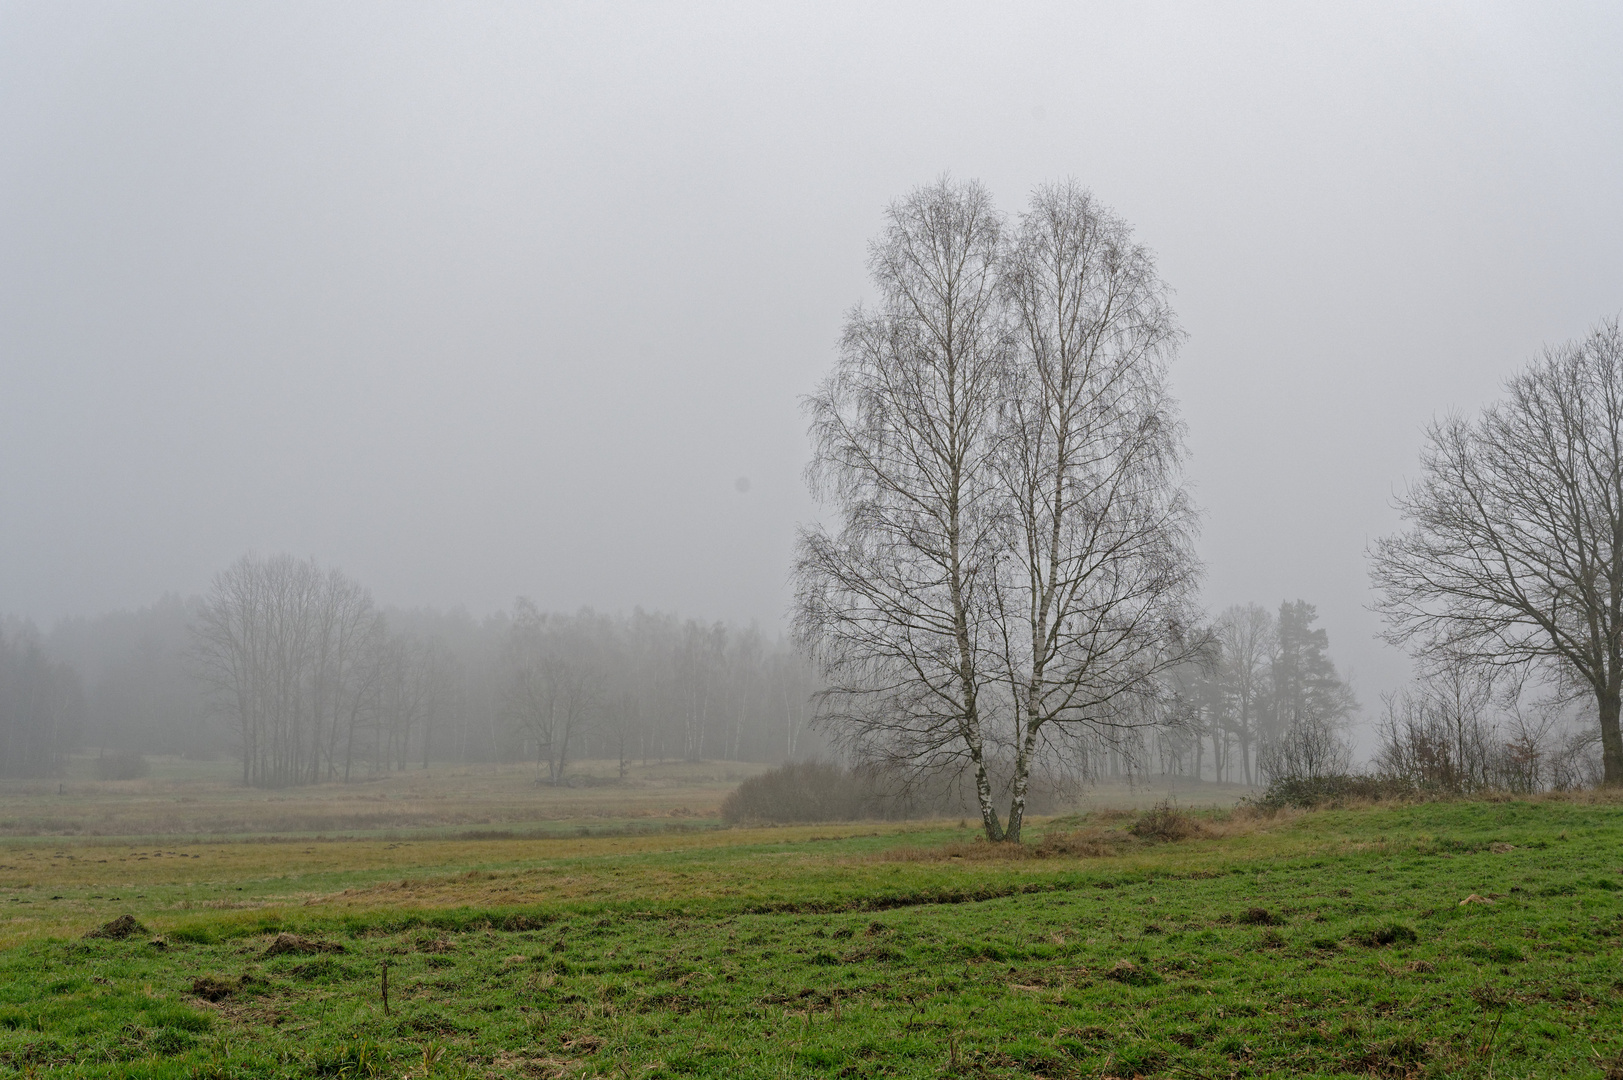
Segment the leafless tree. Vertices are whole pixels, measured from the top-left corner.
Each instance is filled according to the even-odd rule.
[[[563,784],[574,748],[596,712],[602,693],[603,673],[592,657],[579,647],[580,640],[562,620],[553,620],[539,612],[529,600],[519,600],[510,632],[506,708],[517,729],[534,743],[538,770],[545,765],[544,783]]]
[[[452,676],[447,659],[434,642],[425,642],[405,632],[389,635],[382,647],[383,652],[376,706],[376,743],[373,753],[375,767],[382,771],[406,769],[412,753],[412,739],[420,739],[425,769],[431,728],[452,690]]]
[[[312,756],[308,778],[311,782],[338,777],[338,746],[342,740],[346,750],[345,780],[349,771],[348,753],[353,748],[355,728],[372,704],[378,671],[379,651],[386,647],[386,629],[368,590],[334,568],[323,573],[307,617],[313,624],[310,661],[311,719],[319,737],[323,733],[324,753]]]
[[[276,787],[350,778],[358,758],[372,754],[376,762],[386,758],[378,748],[383,719],[381,695],[392,654],[382,615],[376,609],[367,590],[339,571],[283,555],[261,558],[250,554],[217,576],[193,628],[194,655],[216,708],[228,717],[236,733],[245,785]]]
[[[607,737],[606,746],[612,750],[616,765],[618,778],[623,780],[627,777],[638,737],[643,726],[639,700],[634,694],[622,691],[614,696],[605,703],[603,728]]]
[[[782,708],[783,718],[782,748],[786,760],[795,761],[799,755],[800,738],[806,724],[808,707],[814,694],[813,674],[796,653],[775,651],[771,656],[768,669],[763,675],[768,682],[772,709]]]
[[[1409,528],[1374,545],[1371,577],[1382,596],[1376,608],[1388,619],[1388,641],[1415,645],[1422,655],[1448,655],[1484,666],[1544,677],[1562,689],[1578,689],[1595,702],[1606,786],[1623,785],[1623,738],[1618,725],[1623,696],[1623,335],[1616,320],[1599,325],[1586,339],[1553,348],[1507,383],[1505,397],[1474,419],[1451,417],[1432,424],[1422,456],[1422,475],[1397,501]]]
[[[998,572],[991,576],[997,664],[1015,706],[1008,746],[1014,765],[1006,839],[1019,840],[1032,761],[1042,741],[1085,732],[1106,737],[1151,715],[1127,704],[1159,695],[1164,673],[1200,655],[1207,639],[1197,629],[1193,600],[1200,569],[1191,547],[1196,518],[1181,480],[1181,425],[1166,385],[1166,367],[1181,337],[1151,254],[1135,241],[1127,224],[1073,182],[1037,189],[1003,266],[1003,287],[1016,316],[1018,349],[1000,394],[1003,433],[994,456],[1001,508]]]
[[[839,508],[840,532],[803,531],[798,565],[797,633],[815,648],[825,676],[824,713],[862,758],[904,766],[916,774],[964,767],[972,777],[986,837],[1018,842],[1034,763],[1040,753],[1079,763],[1101,757],[1102,744],[1125,734],[1117,753],[1144,745],[1139,730],[1155,722],[1163,675],[1201,652],[1191,602],[1199,571],[1190,546],[1195,517],[1181,483],[1181,427],[1165,384],[1165,367],[1181,337],[1151,258],[1121,221],[1072,183],[1039,190],[1011,242],[982,187],[940,181],[895,204],[869,259],[880,302],[850,316],[835,372],[812,399],[813,490]],[[1008,819],[994,805],[994,772],[1009,785]]]
[[[1227,607],[1217,619],[1214,631],[1220,654],[1219,678],[1227,709],[1227,724],[1239,740],[1243,775],[1246,785],[1253,783],[1253,745],[1257,740],[1271,695],[1270,675],[1277,639],[1275,622],[1271,613],[1259,604]]]
[[[465,702],[466,674],[461,660],[440,638],[433,638],[424,643],[419,654],[419,677],[427,683],[425,711],[423,715],[420,753],[422,769],[428,769],[436,732],[448,723]]]
[[[316,563],[281,555],[265,558],[245,556],[215,579],[194,631],[196,657],[218,705],[231,719],[239,737],[244,784],[271,787],[310,783],[336,777],[338,745],[350,745],[362,708],[378,617],[367,591],[336,570],[323,571]]]
[[[815,453],[807,477],[813,491],[839,511],[837,532],[813,526],[799,535],[795,632],[813,650],[825,678],[822,722],[830,725],[865,759],[890,761],[915,770],[969,766],[988,837],[1003,836],[989,779],[983,693],[996,674],[988,603],[996,537],[996,477],[990,461],[996,450],[999,392],[1010,349],[999,283],[1002,222],[981,185],[941,179],[890,205],[886,227],[870,248],[869,269],[879,300],[849,315],[835,369],[808,402]]]

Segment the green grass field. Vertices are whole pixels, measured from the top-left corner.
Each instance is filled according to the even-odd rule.
[[[0,1063],[11,1070],[104,1076],[1134,1077],[1334,1076],[1571,1077],[1623,1075],[1623,804],[1554,799],[1529,802],[1451,802],[1264,816],[1213,812],[1192,838],[1163,841],[1133,834],[1138,815],[1119,812],[1050,822],[1046,857],[994,858],[954,825],[621,831],[618,835],[156,844],[84,839],[10,840],[1,848]],[[123,940],[80,936],[125,911],[144,926]],[[285,953],[272,948],[282,931],[300,936]]]

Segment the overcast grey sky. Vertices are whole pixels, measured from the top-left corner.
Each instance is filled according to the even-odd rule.
[[[0,3],[0,610],[48,621],[202,589],[214,572],[248,549],[311,555],[349,570],[387,603],[503,608],[522,592],[548,608],[643,606],[779,623],[795,524],[816,513],[799,479],[808,449],[797,403],[829,366],[844,313],[865,294],[864,251],[889,200],[945,171],[986,182],[1012,212],[1037,182],[1074,175],[1128,219],[1159,256],[1190,339],[1173,375],[1189,427],[1211,604],[1312,600],[1366,702],[1403,677],[1402,659],[1373,641],[1363,550],[1396,523],[1390,495],[1414,469],[1422,426],[1437,412],[1478,406],[1544,342],[1570,338],[1623,307],[1623,14],[1618,5],[1000,5],[204,4]]]

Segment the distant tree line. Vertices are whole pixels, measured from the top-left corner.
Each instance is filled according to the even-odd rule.
[[[236,757],[244,784],[268,787],[357,780],[440,762],[529,762],[544,783],[569,783],[582,759],[616,762],[622,774],[636,761],[716,759],[774,762],[826,753],[827,743],[810,729],[815,673],[793,648],[757,629],[636,610],[628,615],[547,613],[522,598],[509,610],[478,620],[463,611],[381,609],[365,587],[340,571],[283,555],[244,557],[218,575],[204,598],[167,597],[144,609],[62,622],[46,639],[22,631],[0,639],[0,724],[5,724],[0,775],[51,775],[75,745],[117,752],[123,770],[141,753]]]
[[[551,783],[563,782],[569,761],[582,756],[617,761],[622,773],[631,762],[653,759],[779,761],[819,752],[825,744],[807,730],[815,677],[808,664],[786,642],[769,640],[755,627],[739,628],[638,611],[625,618],[585,611],[572,615],[548,615],[521,599],[506,626],[499,671],[499,709],[517,755],[536,762],[539,777]]]
[[[758,631],[639,613],[622,619],[586,611],[571,615],[548,614],[521,598],[511,615],[488,621],[473,634],[435,634],[432,614],[393,620],[375,607],[369,592],[340,572],[281,556],[243,559],[218,577],[195,625],[195,654],[215,706],[234,730],[246,785],[275,786],[331,781],[430,764],[439,743],[452,757],[534,761],[539,781],[567,783],[571,764],[582,758],[609,758],[623,776],[632,760],[664,759],[778,760],[802,750],[810,674],[787,647],[767,642]],[[483,712],[489,746],[470,736],[471,719]]]
[[[142,753],[237,757],[245,784],[269,786],[358,779],[445,762],[529,762],[543,783],[569,783],[573,763],[716,759],[774,762],[812,759],[832,749],[812,728],[817,673],[791,646],[756,629],[657,614],[546,613],[527,600],[482,620],[460,611],[380,609],[353,579],[305,560],[246,557],[221,574],[207,598],[166,597],[148,608],[63,622],[46,639],[24,628],[0,637],[1,776],[52,776],[73,746],[102,747],[110,779]],[[1277,616],[1257,605],[1229,608],[1212,624],[1203,656],[1167,673],[1155,722],[1087,746],[1039,770],[1046,803],[1080,779],[1173,776],[1251,784],[1265,781],[1272,756],[1308,731],[1340,736],[1355,702],[1332,662],[1312,605],[1297,601],[1281,605]],[[974,807],[972,777],[943,776],[926,789],[888,780],[900,801],[920,807],[965,792]],[[996,753],[987,755],[991,782],[1007,785],[1013,762]]]

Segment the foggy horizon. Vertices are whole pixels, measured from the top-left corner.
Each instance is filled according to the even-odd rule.
[[[847,312],[870,295],[864,263],[888,202],[944,174],[983,181],[1010,215],[1039,183],[1073,177],[1125,218],[1157,258],[1187,338],[1170,376],[1187,428],[1208,606],[1311,602],[1367,713],[1407,672],[1403,654],[1376,641],[1364,548],[1399,525],[1391,497],[1416,470],[1426,422],[1478,409],[1528,360],[1623,310],[1623,74],[1614,62],[1623,16],[1604,7],[1356,10],[1024,7],[1009,17],[847,6],[785,16],[726,6],[648,10],[156,5],[92,8],[0,4],[0,395],[1,613],[40,625],[195,594],[244,553],[287,553],[342,568],[387,607],[464,607],[478,619],[527,597],[546,610],[663,611],[782,628],[796,526],[819,514],[800,477],[810,453],[800,402],[830,367]]]

